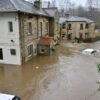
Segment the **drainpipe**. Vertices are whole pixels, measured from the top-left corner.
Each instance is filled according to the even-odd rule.
[[[37,23],[37,41],[39,36],[39,30],[38,32],[39,27],[38,23],[39,17],[38,16],[36,17]],[[38,44],[37,43],[37,49],[36,47],[37,51],[37,55],[39,51],[38,49],[39,49]]]
[[[39,33],[38,28],[39,30],[38,22],[38,18],[39,20],[38,16],[36,17],[37,21],[37,38],[38,40]]]
[[[24,39],[24,34],[25,36],[24,31],[24,23],[25,13],[20,13],[19,11],[18,15],[19,19],[19,31],[20,37],[20,41],[21,55],[21,63],[23,64],[25,61],[25,47],[23,46],[25,46],[24,42],[25,44]],[[23,49],[23,53],[22,51]],[[23,15],[23,16],[22,17],[22,15]]]

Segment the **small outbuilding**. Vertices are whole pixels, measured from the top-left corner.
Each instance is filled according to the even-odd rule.
[[[37,49],[38,47],[37,51],[38,49],[38,54],[50,54],[50,56],[53,52],[55,48],[54,42],[52,38],[47,36],[43,37],[41,37],[38,44]]]

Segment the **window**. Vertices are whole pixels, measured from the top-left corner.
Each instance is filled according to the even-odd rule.
[[[8,22],[8,24],[9,32],[13,32],[13,23],[12,22]]]
[[[1,47],[0,50],[0,60],[3,60],[3,51]]]
[[[33,51],[33,45],[29,45],[28,48],[28,56],[32,55]]]
[[[48,22],[46,22],[45,27],[46,28],[45,30],[48,34]]]
[[[85,28],[89,28],[89,24],[87,23],[85,27]]]
[[[16,55],[16,49],[10,49],[10,54],[12,55]]]
[[[72,25],[70,24],[68,24],[68,30],[71,30],[72,29]]]
[[[42,36],[42,22],[40,22],[40,36]]]
[[[81,41],[83,38],[83,34],[81,33],[79,33],[79,37]]]
[[[28,28],[29,33],[27,34],[32,34],[32,23],[30,22],[29,21],[28,26],[29,30]]]
[[[82,31],[83,27],[83,24],[80,24],[80,28]]]
[[[62,25],[63,30],[64,29],[66,28],[66,24],[64,22]]]

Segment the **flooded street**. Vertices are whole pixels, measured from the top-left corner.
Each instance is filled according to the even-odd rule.
[[[21,97],[22,99],[23,100],[100,100],[100,93],[98,90],[98,85],[96,82],[96,81],[100,81],[100,72],[99,74],[96,67],[97,63],[100,63],[100,57],[91,55],[91,56],[86,55],[82,55],[81,52],[83,50],[86,48],[92,48],[99,49],[100,51],[100,42],[96,42],[98,43],[88,44],[81,43],[79,44],[65,43],[61,43],[61,45],[57,46],[56,50],[52,56],[38,56],[33,58],[33,59],[22,66],[4,65],[0,65],[0,92],[5,93],[11,94],[15,94]]]

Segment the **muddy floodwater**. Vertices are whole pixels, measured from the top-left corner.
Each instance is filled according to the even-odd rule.
[[[62,42],[61,45],[57,46],[56,50],[53,55],[49,56],[39,56],[35,57],[31,60],[22,66],[4,65],[0,65],[0,92],[4,93],[13,94],[20,96],[22,99],[23,100],[100,100],[100,93],[98,90],[99,85],[95,82],[98,81],[100,81],[100,72],[99,74],[96,67],[98,62],[99,64],[100,62],[100,56],[98,55],[84,55],[80,52],[86,48],[92,48],[99,49],[100,51],[100,42],[98,42],[90,44],[80,43],[81,44],[73,43],[75,44]]]

